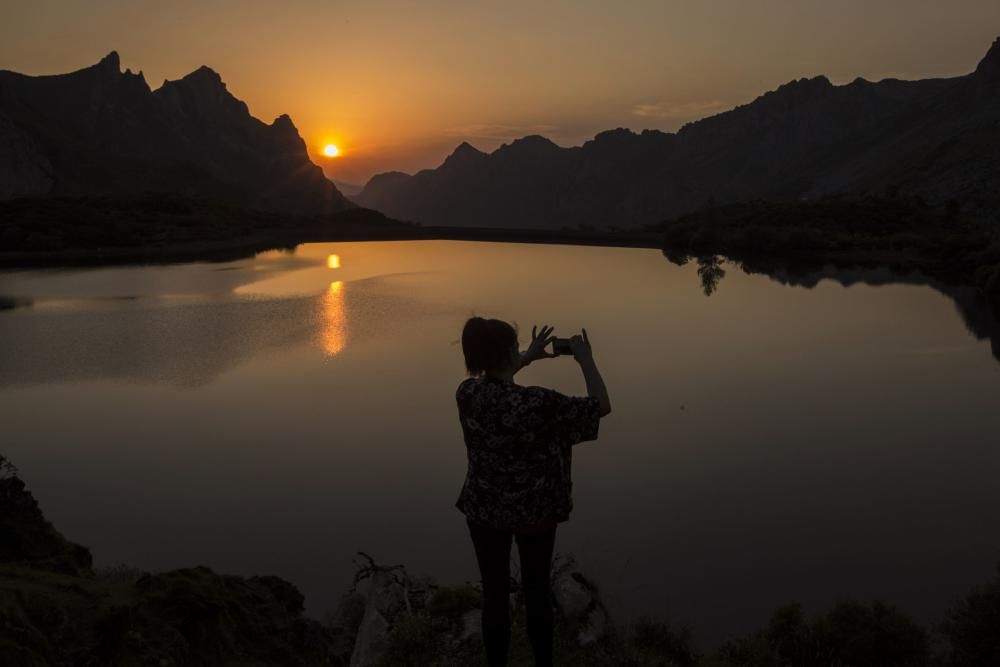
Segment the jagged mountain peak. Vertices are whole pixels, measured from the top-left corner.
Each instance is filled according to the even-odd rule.
[[[97,63],[96,67],[104,70],[113,71],[116,73],[121,73],[120,57],[117,51],[113,50],[105,56]]]
[[[275,134],[282,137],[286,140],[301,142],[303,141],[291,117],[287,114],[281,114],[273,121],[269,127]]]
[[[453,156],[472,155],[483,155],[484,153],[471,145],[470,143],[463,141],[456,148],[451,155]]]
[[[279,116],[270,125],[252,116],[246,104],[230,93],[218,72],[205,66],[151,91],[141,72],[122,71],[118,52],[112,51],[97,63],[70,73],[31,77],[13,72],[3,77],[4,89],[0,99],[0,133],[16,133],[27,147],[12,159],[0,154],[0,177],[8,177],[15,187],[0,187],[0,196],[10,192],[30,194],[115,194],[153,191],[192,194],[260,209],[312,214],[334,212],[350,206],[309,158],[306,146],[288,115]]]
[[[593,141],[598,142],[617,142],[630,140],[638,136],[635,132],[627,128],[620,127],[614,129],[602,131],[596,134]]]
[[[181,80],[201,86],[221,87],[225,90],[225,84],[222,79],[221,75],[209,67],[203,65],[194,71],[183,77]]]
[[[976,69],[977,74],[988,76],[996,78],[1000,78],[1000,36],[993,43],[991,47]]]
[[[792,94],[811,93],[817,91],[829,89],[834,87],[831,81],[824,75],[819,75],[814,77],[805,77],[790,81],[780,86],[775,92],[781,94]]]
[[[464,165],[487,156],[485,153],[477,149],[467,142],[463,141],[445,160],[442,166],[453,166]]]
[[[297,132],[297,130],[291,118],[288,114],[281,114],[272,122],[271,126],[277,128],[286,129]]]
[[[856,79],[846,85],[835,85],[826,76],[799,77],[736,108],[685,125],[675,133],[635,132],[622,128],[602,132],[578,147],[531,151],[527,147],[548,145],[545,139],[525,137],[486,155],[463,143],[442,167],[420,171],[411,177],[373,179],[356,201],[397,218],[435,225],[557,228],[584,225],[645,225],[719,203],[767,199],[796,201],[831,194],[887,194],[891,196],[920,196],[932,204],[973,193],[982,211],[996,210],[998,188],[996,102],[1000,84],[1000,40],[978,68],[988,76],[961,77],[912,81]]]
[[[124,94],[133,96],[133,100],[140,96],[149,92],[149,87],[141,71],[135,73],[130,69],[122,70],[120,57],[117,51],[113,50],[95,64],[69,73],[44,76],[40,78],[52,81],[72,80],[83,86],[95,86],[104,91],[104,95]],[[113,94],[109,91],[119,91]]]
[[[155,91],[156,95],[186,106],[189,112],[196,108],[198,114],[208,113],[217,114],[221,109],[226,114],[235,117],[250,117],[249,109],[245,103],[231,94],[219,74],[205,65],[177,80],[166,80],[159,90]]]
[[[533,156],[537,157],[547,155],[558,152],[562,150],[559,146],[546,137],[537,134],[523,137],[514,140],[508,144],[504,144],[494,153],[498,155],[509,155],[529,158]]]
[[[138,76],[129,71],[123,73],[121,69],[121,62],[118,52],[113,50],[94,64],[80,69],[63,74],[46,75],[40,78],[53,79],[65,78],[67,77],[77,79],[108,81],[116,81],[120,79],[134,79]]]
[[[542,135],[534,134],[533,135],[529,135],[513,140],[510,145],[531,146],[557,146],[554,142]]]

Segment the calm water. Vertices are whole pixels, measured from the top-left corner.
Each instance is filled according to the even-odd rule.
[[[620,619],[648,613],[691,625],[704,642],[761,626],[775,606],[796,599],[813,611],[843,598],[887,599],[930,622],[971,585],[989,580],[1000,552],[995,510],[1000,504],[1000,366],[990,350],[995,321],[973,296],[876,273],[775,279],[726,266],[728,274],[709,298],[702,292],[695,266],[676,267],[654,250],[448,242],[314,244],[226,264],[0,273],[0,407],[3,452],[17,464],[51,520],[69,537],[90,546],[99,564],[124,563],[152,570],[207,564],[221,572],[281,574],[304,590],[310,612],[322,614],[350,583],[357,549],[450,583],[478,578],[461,515],[453,508],[466,463],[452,395],[463,374],[458,338],[462,323],[472,313],[555,326],[557,335],[586,325],[615,405],[596,442],[581,445],[575,454],[575,517],[561,528],[556,550],[571,552],[599,582]],[[571,359],[533,364],[518,379],[581,394],[584,382]]]

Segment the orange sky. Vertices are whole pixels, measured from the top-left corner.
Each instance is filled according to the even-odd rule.
[[[685,122],[740,104],[792,78],[826,73],[835,83],[864,78],[949,76],[970,72],[1000,32],[1000,3],[996,0],[837,0],[670,0],[510,2],[371,1],[175,0],[168,2],[105,0],[4,0],[0,9],[0,68],[35,74],[69,71],[94,63],[112,49],[119,51],[123,66],[143,71],[152,88],[206,64],[221,73],[231,92],[248,103],[252,113],[268,123],[283,112],[291,116],[315,158],[333,178],[361,184],[374,172],[434,167],[463,139],[486,151],[523,134],[541,133],[564,145],[579,144],[600,130],[616,127],[675,129]],[[320,152],[327,141],[339,145],[342,157],[325,159]]]

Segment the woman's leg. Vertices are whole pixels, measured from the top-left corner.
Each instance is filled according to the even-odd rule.
[[[479,566],[482,584],[482,633],[489,667],[506,667],[510,638],[511,628],[509,600],[510,592],[510,553],[513,533],[469,522],[469,527]]]
[[[554,547],[556,528],[539,533],[518,534],[517,539],[520,557],[523,589],[525,598],[527,631],[534,655],[537,667],[551,667],[553,659],[553,641],[554,619],[551,588],[551,566]]]

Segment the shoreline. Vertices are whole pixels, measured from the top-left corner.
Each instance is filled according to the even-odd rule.
[[[0,251],[0,270],[47,269],[125,265],[150,265],[206,261],[221,262],[244,258],[258,253],[310,243],[440,240],[451,241],[493,242],[662,249],[663,235],[658,232],[641,232],[625,233],[497,228],[414,227],[406,228],[347,230],[332,233],[328,230],[285,230],[238,239],[192,241],[139,247],[129,246],[87,248],[81,247],[49,251]]]
[[[152,193],[118,197],[22,199],[0,202],[0,270],[11,270],[234,261],[269,250],[293,248],[304,243],[366,242],[425,240],[568,245],[657,249],[671,262],[682,264],[692,260],[715,265],[726,259],[748,270],[806,272],[829,266],[837,268],[886,268],[903,274],[917,272],[953,286],[972,286],[995,304],[1000,304],[1000,231],[993,225],[939,211],[915,201],[877,198],[827,199],[811,202],[749,202],[720,206],[638,229],[594,228],[529,229],[525,228],[431,226],[391,219],[373,209],[353,208],[328,216],[296,216],[238,208],[180,195]]]
[[[582,246],[660,250],[670,262],[675,248],[689,261],[701,255],[717,256],[753,271],[766,273],[776,270],[806,273],[829,267],[845,269],[858,268],[866,269],[883,268],[901,275],[918,274],[951,286],[981,288],[967,273],[946,267],[907,250],[859,249],[807,253],[796,256],[773,253],[746,255],[723,245],[691,254],[669,242],[662,231],[611,232],[574,230],[540,230],[509,228],[401,226],[387,229],[340,230],[331,234],[329,229],[283,230],[236,239],[179,242],[142,247],[133,246],[86,248],[82,247],[51,251],[0,251],[0,271],[45,270],[60,270],[122,266],[152,266],[201,262],[221,263],[248,258],[260,253],[311,243],[421,241],[452,241]]]
[[[55,269],[85,266],[148,265],[205,261],[220,262],[248,257],[258,253],[312,243],[415,241],[429,240],[564,245],[650,249],[660,250],[669,257],[667,246],[673,246],[661,231],[608,232],[573,230],[542,230],[510,228],[414,226],[405,228],[348,230],[332,233],[328,230],[284,230],[270,234],[259,234],[239,239],[190,241],[148,246],[77,247],[50,251],[0,251],[0,269]],[[868,267],[884,267],[903,272],[922,272],[928,275],[950,273],[938,265],[931,265],[917,254],[910,252],[861,249],[815,252],[794,256],[777,253],[764,253],[747,256],[724,246],[688,255],[693,258],[702,255],[718,255],[732,262],[814,268],[826,265]]]

